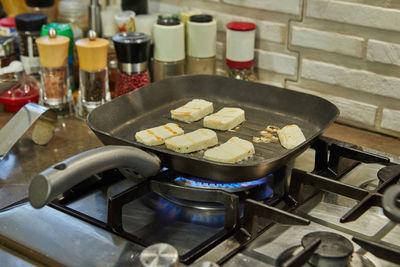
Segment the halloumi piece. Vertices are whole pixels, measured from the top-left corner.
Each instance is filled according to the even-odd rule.
[[[250,157],[255,153],[254,145],[250,142],[236,137],[232,137],[225,143],[217,147],[206,150],[204,154],[204,158],[209,160],[221,162],[226,163],[235,163]]]
[[[170,111],[171,115],[171,118],[177,120],[190,123],[191,122],[196,121],[201,119],[207,115],[213,112],[213,103],[202,99],[193,99],[193,100],[178,108]]]
[[[216,134],[214,131],[207,129],[198,129],[198,130],[179,136],[174,137],[166,140],[165,144],[167,148],[177,152],[184,153],[188,153],[201,150],[215,145],[219,142]]]
[[[168,123],[168,124],[148,129],[137,132],[135,135],[136,140],[141,143],[151,146],[160,145],[164,143],[166,139],[176,136],[184,134],[184,130],[174,123]]]
[[[241,123],[245,120],[245,111],[239,108],[231,108],[225,107],[215,113],[205,117],[203,122],[203,126],[208,128],[220,130],[229,130],[235,127]]]
[[[295,148],[297,146],[306,141],[306,139],[300,128],[296,125],[294,124],[292,125],[288,125],[277,131],[278,136],[281,144],[284,148],[289,149]]]

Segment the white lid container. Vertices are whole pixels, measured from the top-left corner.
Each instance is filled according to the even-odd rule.
[[[172,62],[179,61],[185,59],[185,53],[184,30],[184,25],[179,20],[175,20],[175,22],[164,22],[159,18],[157,22],[153,24],[153,31],[154,53],[154,59],[159,61],[168,62]],[[163,25],[159,23],[165,23]]]
[[[217,33],[216,21],[209,15],[195,15],[190,17],[189,21],[187,23],[187,37],[188,51],[187,49],[188,56],[200,58],[208,58],[216,56],[216,31]]]

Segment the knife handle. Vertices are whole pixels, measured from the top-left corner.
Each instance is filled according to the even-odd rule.
[[[145,177],[153,176],[159,172],[160,168],[160,159],[154,155],[134,147],[126,146],[104,146],[80,153],[50,167],[34,177],[29,187],[29,200],[32,206],[36,208],[40,208],[50,202],[59,195],[93,175],[100,172],[114,168],[129,168]]]

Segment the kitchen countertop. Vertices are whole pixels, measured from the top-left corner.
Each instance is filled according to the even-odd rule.
[[[103,145],[91,130],[90,130],[85,121],[71,117],[71,118],[59,120],[53,139],[45,146],[35,145],[31,139],[31,131],[27,132],[12,149],[7,158],[0,162],[0,209],[21,199],[21,196],[26,195],[28,185],[33,176],[50,166],[54,164],[79,153]],[[333,124],[324,135],[333,138],[376,150],[386,152],[391,154],[400,155],[400,139],[362,130],[339,124]],[[0,127],[1,129],[14,114],[2,111],[0,113]]]

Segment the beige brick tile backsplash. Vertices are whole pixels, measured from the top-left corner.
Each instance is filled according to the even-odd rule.
[[[301,0],[223,0],[223,2],[231,4],[243,6],[245,7],[261,9],[270,11],[286,13],[290,14],[299,15],[301,12]]]
[[[356,25],[376,28],[386,30],[400,31],[400,10],[388,8],[385,8],[358,3],[332,0],[308,0],[307,5],[306,16],[321,19]]]
[[[217,46],[218,74],[223,75],[225,66],[225,38],[226,24],[233,20],[254,22],[256,26],[255,68],[260,82],[315,94],[325,98],[337,105],[341,112],[340,121],[353,125],[400,137],[400,5],[397,1],[347,0],[149,0],[149,12],[179,13],[183,10],[197,10],[213,15],[217,21],[218,39]]]
[[[400,128],[400,110],[387,109],[383,109],[383,114],[381,126],[383,128],[395,131],[398,131]]]
[[[368,42],[367,55],[367,60],[374,62],[378,62],[387,64],[391,64],[395,65],[400,66],[400,44],[399,44],[384,42],[376,40],[369,40]]]
[[[302,59],[302,71],[301,76],[305,78],[343,87],[345,87],[374,94],[400,99],[400,77],[393,77],[378,75],[372,72],[347,68],[342,66],[316,61],[306,59]]]
[[[291,44],[294,45],[310,48],[341,54],[361,58],[363,55],[363,48],[364,38],[336,33],[323,31],[307,28],[295,26],[292,29],[292,37]]]
[[[288,88],[293,90],[315,95],[322,97],[333,103],[337,106],[340,111],[340,120],[347,122],[355,122],[360,123],[365,125],[374,126],[375,119],[378,108],[376,105],[367,104],[362,102],[326,94],[317,93],[311,90],[300,87],[299,86],[289,85]]]

